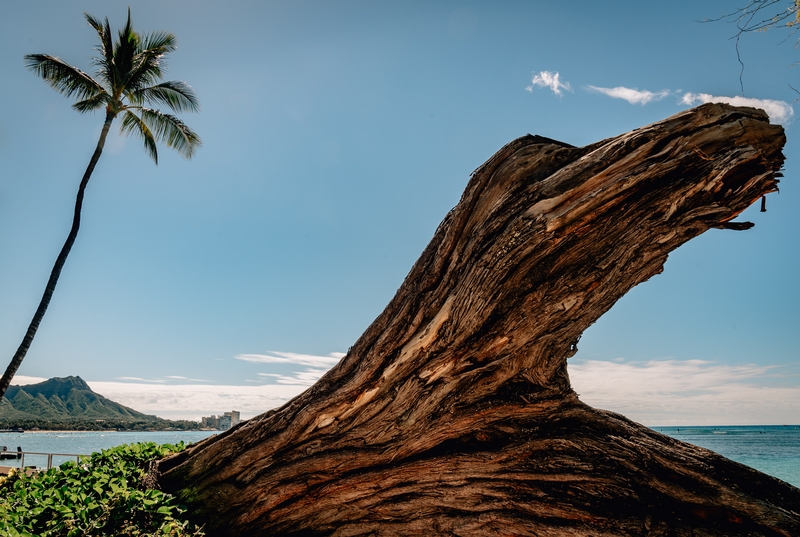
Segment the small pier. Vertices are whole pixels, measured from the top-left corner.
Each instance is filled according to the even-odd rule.
[[[80,454],[46,453],[21,451],[6,451],[4,450],[0,452],[0,475],[7,475],[12,468],[18,470],[22,469],[34,471],[46,470],[64,463],[70,461],[80,462],[80,458],[87,456]]]

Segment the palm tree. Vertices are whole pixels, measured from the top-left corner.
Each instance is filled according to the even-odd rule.
[[[86,186],[102,152],[112,121],[121,115],[121,133],[138,135],[143,140],[145,151],[158,164],[156,142],[163,142],[187,159],[191,158],[201,143],[200,138],[177,117],[145,105],[163,105],[176,112],[199,111],[199,103],[191,87],[183,82],[171,81],[160,82],[165,71],[164,56],[177,48],[174,34],[163,32],[155,32],[148,35],[139,35],[132,27],[129,8],[126,25],[118,32],[118,39],[114,42],[108,19],[102,21],[88,14],[84,14],[88,24],[97,32],[100,42],[97,48],[99,54],[93,61],[97,71],[93,77],[57,57],[44,54],[25,55],[26,67],[42,78],[52,87],[66,96],[76,98],[73,108],[82,114],[105,108],[105,119],[97,145],[80,183],[77,195],[72,226],[66,241],[57,258],[38,308],[19,347],[0,381],[0,400],[29,349],[54,292],[61,271],[79,230],[81,209]]]

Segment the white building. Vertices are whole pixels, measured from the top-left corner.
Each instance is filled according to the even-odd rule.
[[[213,428],[219,430],[226,430],[239,423],[240,421],[240,412],[235,410],[230,412],[226,412],[222,415],[218,416],[213,415],[208,417],[201,417],[201,427]]]

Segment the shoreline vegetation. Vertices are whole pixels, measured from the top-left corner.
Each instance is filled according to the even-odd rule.
[[[203,529],[190,521],[186,507],[173,495],[155,489],[147,474],[155,461],[168,455],[182,451],[185,447],[184,443],[158,445],[153,442],[123,445],[81,458],[80,463],[68,462],[44,472],[30,473],[13,471],[7,476],[0,476],[0,534],[12,537],[44,537],[93,535],[98,537],[160,535],[169,535],[175,537],[203,537]]]
[[[96,431],[191,431],[212,430],[207,428],[202,428],[200,422],[185,420],[176,421],[159,418],[153,420],[138,420],[134,421],[116,420],[83,420],[79,419],[69,420],[23,419],[0,419],[0,432],[17,432],[21,429],[25,432],[73,432]]]

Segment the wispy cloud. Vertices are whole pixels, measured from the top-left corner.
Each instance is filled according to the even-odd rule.
[[[300,372],[295,372],[289,375],[285,375],[272,373],[257,373],[258,376],[274,379],[276,383],[286,385],[293,385],[310,386],[312,385],[327,372],[327,369],[318,369],[308,368]]]
[[[773,122],[781,124],[785,124],[792,120],[794,113],[792,106],[787,102],[775,100],[748,98],[740,96],[726,97],[728,96],[716,96],[705,93],[685,93],[681,99],[681,103],[691,106],[710,102],[725,103],[737,106],[745,106],[759,108],[765,110]]]
[[[125,376],[120,377],[116,377],[116,380],[127,381],[141,382],[158,383],[164,383],[167,381],[163,379],[147,379],[139,377]]]
[[[548,88],[556,95],[560,97],[564,92],[561,90],[572,91],[570,83],[561,81],[559,72],[542,71],[539,73],[533,75],[531,85],[526,87],[526,91],[533,92],[534,85],[540,88]]]
[[[593,91],[606,95],[610,97],[624,100],[632,104],[644,105],[649,103],[660,100],[666,97],[670,94],[670,90],[663,90],[655,92],[644,90],[639,90],[635,88],[629,88],[622,86],[611,88],[599,87],[590,85],[586,87]]]
[[[646,362],[585,361],[569,364],[569,372],[574,389],[587,404],[621,413],[636,421],[649,425],[765,424],[796,423],[800,414],[800,379],[786,375],[785,367],[750,365],[727,365],[698,360],[681,361],[673,360],[657,360]],[[783,385],[775,386],[775,379],[780,376],[785,381]]]
[[[337,352],[322,356],[295,353],[271,351],[266,354],[240,354],[233,357],[238,360],[255,363],[286,364],[300,365],[328,369],[337,364],[345,354]]]
[[[116,377],[115,380],[119,381],[139,383],[152,383],[161,384],[172,383],[173,386],[176,380],[181,383],[194,382],[212,382],[205,379],[199,379],[176,375],[167,375],[161,378],[148,378],[129,376]],[[29,384],[33,384],[43,382],[48,379],[39,377],[21,376],[17,375],[12,380],[12,384],[24,385]]]
[[[167,379],[173,380],[177,380],[193,382],[211,382],[211,381],[203,379],[189,378],[189,377],[174,375],[168,375],[164,377]]]

